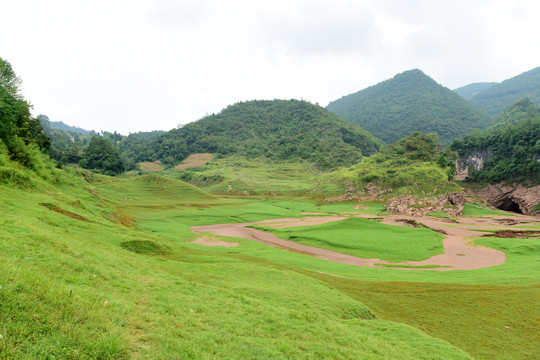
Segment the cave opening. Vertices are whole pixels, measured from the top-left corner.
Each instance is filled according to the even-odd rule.
[[[506,211],[514,212],[519,214],[523,213],[519,206],[519,204],[514,201],[510,198],[504,198],[499,201],[495,206],[499,209]]]

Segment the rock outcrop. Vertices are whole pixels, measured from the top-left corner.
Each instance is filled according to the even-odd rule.
[[[540,202],[540,185],[532,186],[526,186],[522,184],[515,184],[511,185],[505,184],[490,184],[482,188],[471,187],[465,190],[467,194],[478,196],[480,197],[493,206],[503,210],[526,214],[532,214],[534,209]]]
[[[421,199],[411,195],[405,195],[399,196],[390,200],[386,203],[387,211],[412,216],[423,216],[429,213],[440,211],[442,211],[451,216],[457,216],[462,214],[466,199],[461,193],[448,193],[445,195],[438,196],[434,198],[427,198]]]
[[[479,171],[483,169],[485,163],[493,156],[493,152],[491,147],[480,150],[474,150],[470,152],[467,156],[463,157],[459,157],[456,161],[456,171],[455,180],[463,180],[467,178],[471,170]]]

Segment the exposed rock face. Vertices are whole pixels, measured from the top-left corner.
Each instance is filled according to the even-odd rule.
[[[510,211],[526,214],[531,214],[534,207],[540,203],[540,185],[527,187],[521,184],[508,185],[500,184],[491,184],[481,188],[471,188],[466,190],[468,194],[479,196],[490,204],[500,209]]]
[[[455,180],[463,180],[467,178],[470,170],[474,170],[478,171],[482,170],[485,163],[487,161],[493,156],[493,152],[491,147],[480,150],[474,150],[469,153],[466,157],[461,157],[456,160],[456,171]]]
[[[466,199],[462,194],[456,193],[448,193],[448,194],[436,197],[432,199],[420,199],[411,195],[403,195],[389,200],[386,204],[387,210],[391,212],[414,216],[423,216],[432,212],[442,211],[452,216],[457,216],[462,214]]]

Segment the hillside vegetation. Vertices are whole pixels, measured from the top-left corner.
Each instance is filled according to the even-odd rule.
[[[442,154],[436,134],[421,134],[417,132],[404,138],[389,146],[381,152],[365,159],[360,163],[347,168],[341,169],[322,177],[329,181],[341,184],[345,187],[364,194],[373,193],[385,193],[391,196],[406,194],[421,196],[441,194],[451,191],[456,191],[460,188],[452,182],[455,171],[455,162],[456,154],[447,151]]]
[[[361,160],[363,156],[368,156],[378,151],[382,143],[372,135],[358,126],[338,117],[322,108],[304,101],[292,100],[274,100],[272,101],[250,101],[229,106],[218,114],[208,116],[202,119],[166,133],[153,142],[150,151],[150,160],[160,160],[167,164],[177,163],[194,153],[211,153],[225,155],[231,154],[253,158],[263,156],[275,160],[296,160],[301,159],[313,162],[324,168],[353,164]]]
[[[473,151],[480,151],[489,149],[492,155],[485,163],[481,171],[472,171],[469,175],[469,180],[474,182],[493,183],[503,181],[519,181],[540,184],[540,114],[537,106],[525,99],[516,102],[502,113],[498,118],[492,129],[484,132],[479,132],[453,142],[449,148],[458,152],[460,156],[465,157]]]
[[[540,108],[535,104],[527,98],[523,98],[517,100],[511,105],[504,110],[498,115],[493,123],[489,129],[504,128],[510,125],[517,125],[525,122],[530,121],[540,116]]]
[[[540,67],[536,68],[494,85],[478,93],[469,100],[472,104],[486,111],[494,117],[519,98],[528,98],[537,105],[540,105]]]
[[[393,78],[353,94],[348,95],[327,105],[328,110],[359,125],[387,143],[392,143],[414,132],[431,133],[437,133],[442,144],[447,145],[453,140],[468,134],[474,129],[485,129],[490,123],[489,116],[476,108],[452,91],[438,84],[432,79],[419,70],[410,70],[397,75]]]
[[[0,157],[8,157],[1,160],[0,166],[10,159],[18,164],[29,168],[44,176],[46,172],[42,172],[44,165],[41,153],[47,150],[50,145],[50,140],[43,131],[43,129],[38,119],[32,117],[31,112],[31,106],[29,102],[25,100],[20,91],[22,81],[16,74],[10,63],[0,58]],[[5,177],[13,169],[6,168],[1,170]]]

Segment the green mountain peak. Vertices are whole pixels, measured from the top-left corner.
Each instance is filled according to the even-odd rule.
[[[418,69],[414,69],[398,74],[390,79],[353,94],[348,95],[327,105],[328,110],[359,125],[387,143],[392,143],[416,131],[424,133],[438,133],[441,143],[446,146],[453,140],[469,133],[474,129],[478,128],[482,129],[488,127],[490,120],[488,115],[477,109],[451,90],[444,87]]]

